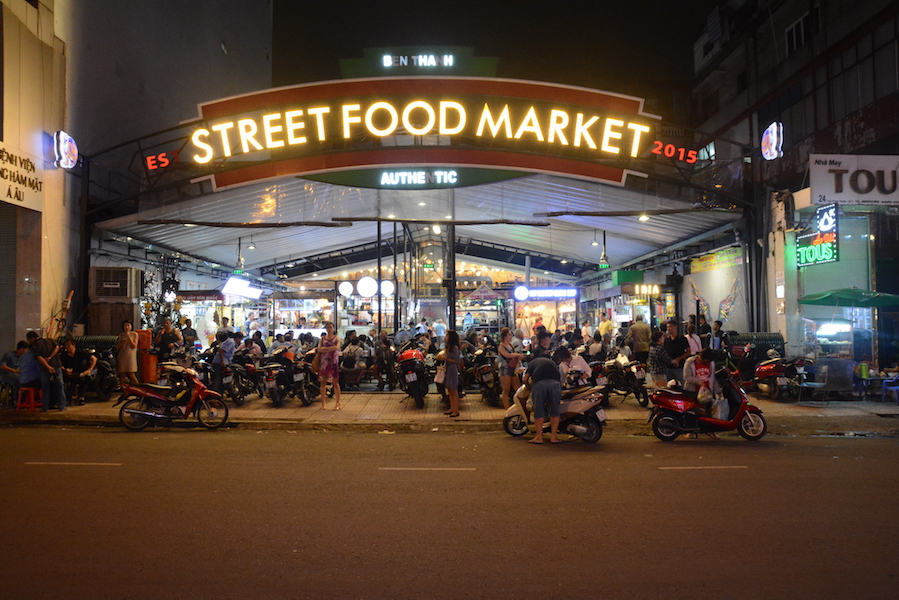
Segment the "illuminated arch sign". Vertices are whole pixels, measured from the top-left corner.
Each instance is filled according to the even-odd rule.
[[[472,185],[465,178],[466,170],[493,170],[506,173],[497,177],[508,178],[508,172],[553,173],[623,184],[630,162],[649,153],[655,130],[655,116],[644,114],[642,99],[605,92],[546,83],[471,77],[391,77],[328,82],[275,89],[200,105],[200,118],[182,155],[200,166],[215,167],[214,184],[219,189],[293,174],[324,180],[349,171],[370,170],[371,187],[446,186],[451,178],[454,185]]]

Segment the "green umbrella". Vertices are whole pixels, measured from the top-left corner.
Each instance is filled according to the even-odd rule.
[[[845,307],[866,308],[877,308],[899,306],[899,295],[877,292],[852,287],[832,290],[804,296],[798,299],[799,304]]]

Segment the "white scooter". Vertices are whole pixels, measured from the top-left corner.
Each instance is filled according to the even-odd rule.
[[[559,433],[567,433],[577,437],[587,443],[597,443],[601,437],[606,420],[605,411],[600,407],[605,398],[604,392],[607,382],[602,378],[593,386],[585,384],[585,374],[577,370],[571,370],[567,375],[560,406],[560,417]],[[503,422],[504,431],[510,435],[517,437],[529,432],[529,424],[533,423],[530,396],[530,385],[524,384],[515,392],[513,404],[506,412]],[[544,426],[544,431],[549,432],[550,426],[548,419]]]

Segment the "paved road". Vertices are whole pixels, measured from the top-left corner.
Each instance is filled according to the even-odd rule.
[[[896,598],[899,580],[899,526],[895,517],[899,446],[896,439],[769,437],[754,445],[738,438],[683,440],[668,445],[649,437],[607,436],[591,447],[577,442],[539,447],[496,433],[376,434],[272,431],[149,431],[137,434],[114,430],[0,429],[0,535],[6,550],[0,565],[0,598],[135,599],[454,598]]]

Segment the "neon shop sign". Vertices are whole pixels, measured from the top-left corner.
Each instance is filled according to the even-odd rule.
[[[802,267],[839,261],[839,241],[837,205],[832,204],[820,208],[816,211],[814,221],[816,228],[815,232],[797,237],[797,266]]]

